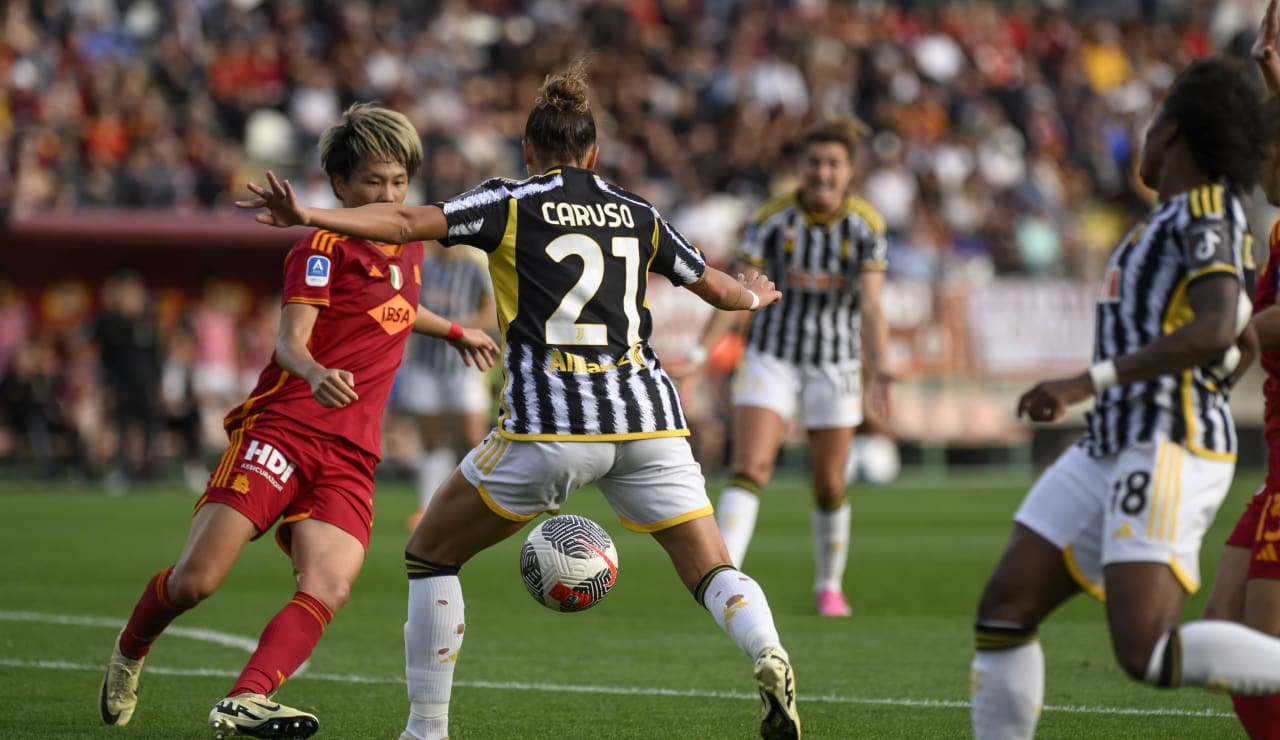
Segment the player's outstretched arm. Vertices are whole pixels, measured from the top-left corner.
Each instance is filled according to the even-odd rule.
[[[257,197],[253,199],[236,201],[236,207],[249,210],[264,209],[254,218],[261,223],[278,227],[299,225],[315,227],[370,240],[394,244],[401,244],[422,240],[437,240],[446,237],[448,226],[442,210],[436,206],[409,206],[387,203],[370,204],[356,208],[325,209],[304,206],[299,203],[288,179],[280,182],[270,170],[267,174],[268,187],[251,183],[247,186]]]
[[[1152,379],[1210,363],[1231,349],[1245,325],[1239,321],[1240,287],[1235,275],[1219,272],[1202,278],[1192,284],[1186,295],[1195,317],[1185,324],[1136,351],[1102,363],[1078,375],[1039,383],[1019,399],[1018,416],[1026,415],[1034,421],[1056,421],[1065,414],[1066,408],[1112,385]],[[1223,369],[1225,379],[1237,369],[1238,360]]]
[[[762,273],[740,274],[735,278],[717,268],[707,267],[702,277],[686,287],[705,301],[716,308],[727,311],[753,311],[780,301],[782,296],[770,279]]]
[[[290,302],[283,308],[275,349],[275,361],[282,369],[306,381],[310,385],[314,399],[326,408],[342,408],[359,398],[354,389],[355,383],[353,374],[345,370],[326,368],[315,361],[308,348],[309,340],[320,310],[315,306]]]
[[[1280,90],[1280,32],[1280,20],[1277,16],[1277,0],[1270,0],[1260,22],[1256,40],[1252,48],[1252,56],[1259,67],[1268,89],[1273,92]]]
[[[500,353],[498,347],[492,338],[482,329],[466,328],[419,305],[413,327],[414,332],[448,341],[458,350],[465,364],[481,370],[486,370],[494,365]]]

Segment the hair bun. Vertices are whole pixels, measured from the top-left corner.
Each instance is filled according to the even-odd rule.
[[[590,109],[588,98],[587,71],[589,63],[585,57],[580,57],[572,61],[567,70],[561,73],[547,75],[535,101],[535,107],[546,107],[559,111],[574,113],[587,113]]]

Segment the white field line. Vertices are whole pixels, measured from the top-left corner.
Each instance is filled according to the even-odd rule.
[[[758,700],[758,694],[743,692],[669,689],[656,687],[621,687],[522,682],[501,682],[477,680],[458,680],[453,683],[456,687],[516,691],[712,699]],[[1235,719],[1235,714],[1209,709],[1110,707],[1075,705],[1045,705],[1042,711],[1078,714],[1219,718]],[[801,703],[815,703],[946,709],[969,709],[969,702],[954,700],[910,699],[800,694]],[[0,621],[38,621],[61,624],[120,628],[123,623],[114,619],[0,611]],[[178,634],[195,639],[252,650],[257,646],[254,640],[216,631],[170,627],[165,634]],[[97,672],[103,670],[103,665],[58,661],[25,660],[0,658],[0,667]],[[404,685],[403,677],[308,673],[306,679],[353,684]],[[147,665],[145,669],[148,674],[194,677],[237,677],[240,671],[213,669],[181,669]]]

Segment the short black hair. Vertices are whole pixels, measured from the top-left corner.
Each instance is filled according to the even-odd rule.
[[[1178,75],[1161,105],[1160,115],[1176,125],[1198,167],[1213,178],[1224,180],[1229,188],[1237,192],[1250,191],[1258,181],[1263,161],[1262,149],[1273,141],[1264,122],[1261,90],[1239,62],[1222,57],[1214,57],[1194,62]]]

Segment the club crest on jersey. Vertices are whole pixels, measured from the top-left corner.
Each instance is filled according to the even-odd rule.
[[[1120,301],[1121,279],[1121,271],[1118,265],[1111,264],[1107,267],[1103,279],[1098,298],[1098,303],[1114,303]]]
[[[389,269],[390,273],[389,278],[392,286],[396,291],[400,290],[403,284],[403,277],[400,268],[396,265],[391,265]]]
[[[314,287],[323,287],[329,284],[331,263],[329,258],[321,255],[313,255],[307,258],[306,269],[305,284]]]

